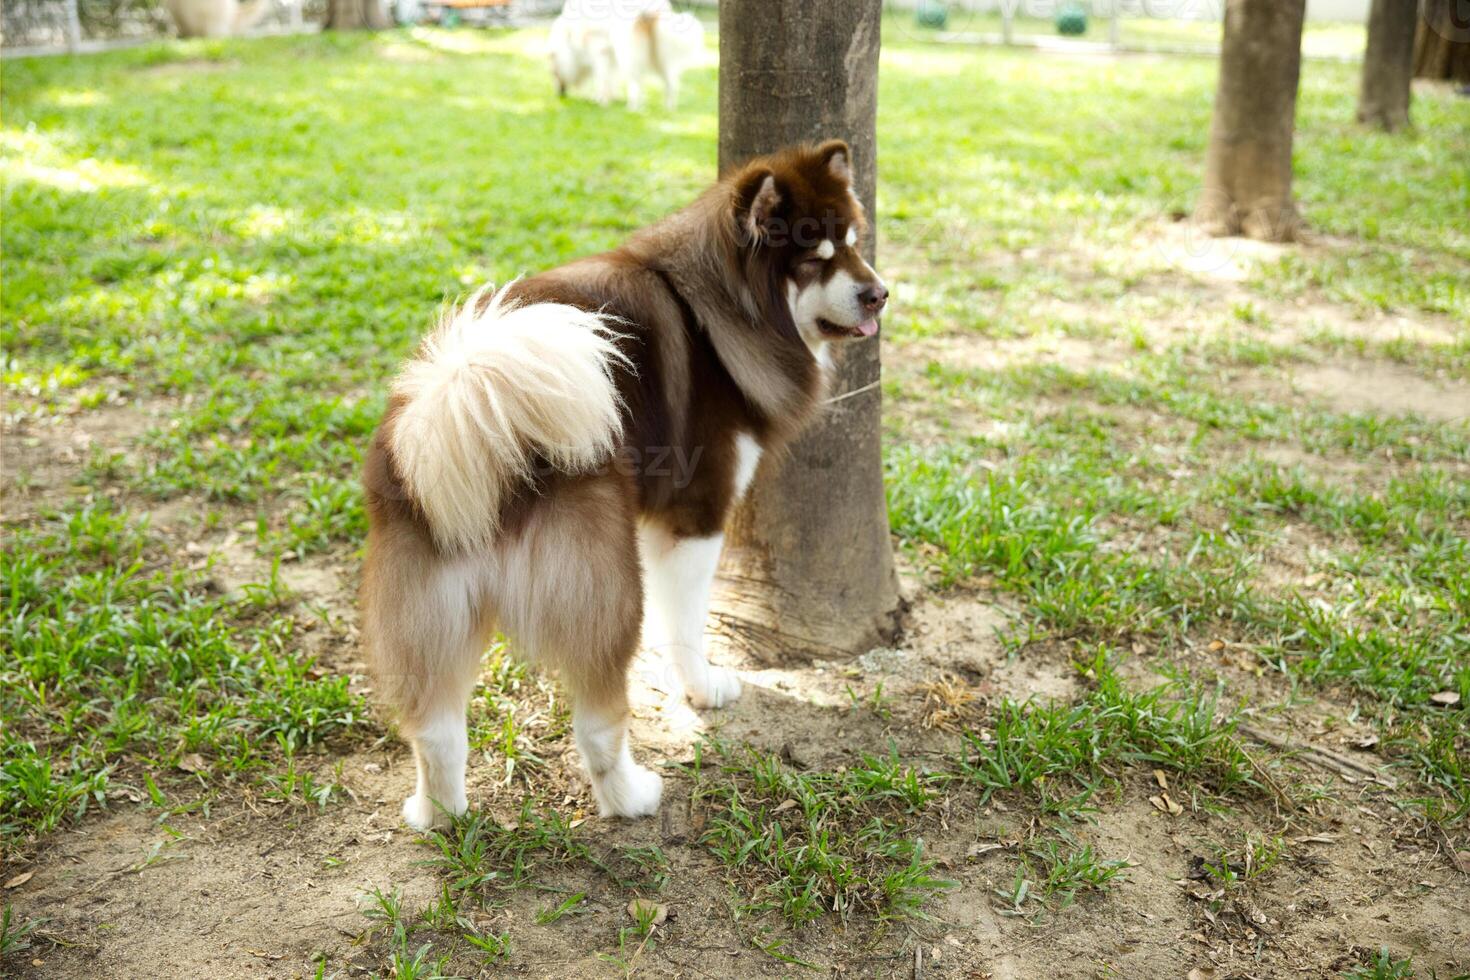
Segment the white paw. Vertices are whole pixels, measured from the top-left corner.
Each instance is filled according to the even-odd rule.
[[[593,790],[602,816],[631,818],[651,815],[657,812],[661,800],[663,780],[659,775],[643,767],[635,765],[625,765],[611,770],[600,778],[594,776],[592,780]]]
[[[727,668],[710,666],[707,672],[706,684],[701,688],[693,685],[687,686],[687,693],[692,704],[701,708],[719,708],[729,705],[740,697],[742,688],[736,672]]]
[[[456,816],[463,814],[467,808],[467,801],[461,799],[453,806],[442,809],[426,796],[417,794],[405,800],[402,809],[403,818],[409,827],[417,831],[424,832],[434,829],[446,829],[450,824],[451,815]]]

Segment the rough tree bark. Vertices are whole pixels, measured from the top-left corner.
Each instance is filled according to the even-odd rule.
[[[323,25],[324,30],[377,30],[386,29],[392,26],[392,21],[388,14],[383,0],[328,0],[326,19]]]
[[[1423,11],[1415,42],[1413,60],[1413,75],[1418,77],[1470,83],[1470,4],[1463,0],[1424,0]]]
[[[873,340],[850,343],[844,350],[833,391],[837,400],[784,457],[768,461],[729,532],[715,608],[715,626],[729,640],[768,660],[794,656],[834,657],[859,653],[893,638],[900,609],[883,488],[880,437],[879,343]],[[841,137],[852,146],[855,190],[871,218],[875,216],[877,75],[882,0],[725,0],[720,4],[719,163],[721,171],[754,155],[797,142]],[[872,262],[875,235],[864,246]]]
[[[1410,123],[1412,66],[1419,0],[1373,0],[1368,25],[1368,35],[1357,116],[1359,122],[1391,132],[1406,128]]]
[[[1296,103],[1299,84],[1305,0],[1227,0],[1219,79],[1206,163],[1204,186],[1195,217],[1200,226],[1215,236],[1242,234],[1252,238],[1275,241],[1294,241],[1300,229],[1300,219],[1292,194],[1292,155]]]

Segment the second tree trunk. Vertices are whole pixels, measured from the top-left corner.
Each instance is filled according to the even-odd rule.
[[[323,25],[323,30],[382,30],[392,26],[392,21],[385,8],[383,0],[328,0],[326,20]]]
[[[1418,0],[1373,0],[1369,21],[1367,47],[1364,59],[1360,97],[1357,118],[1362,123],[1391,132],[1409,126],[1414,43],[1418,14]]]
[[[1262,240],[1289,241],[1296,239],[1301,224],[1292,194],[1292,157],[1296,102],[1299,84],[1305,0],[1227,0],[1218,87],[1207,155],[1204,187],[1195,218],[1211,235],[1241,234]]]

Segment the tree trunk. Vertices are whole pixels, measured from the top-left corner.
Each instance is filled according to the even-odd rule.
[[[1357,116],[1359,122],[1390,132],[1406,128],[1410,122],[1412,66],[1419,1],[1415,0],[1373,0],[1368,26],[1368,35]]]
[[[763,467],[748,500],[731,522],[714,619],[724,637],[768,662],[785,657],[834,657],[859,653],[894,638],[901,606],[892,558],[882,474],[879,343],[875,341],[850,342],[842,351],[831,405],[785,456]],[[721,171],[752,156],[798,142],[842,138],[853,148],[854,189],[875,225],[877,75],[882,0],[725,0],[720,4],[719,163]],[[869,235],[865,247],[872,262],[875,235]]]
[[[1275,241],[1294,241],[1301,227],[1292,192],[1292,155],[1296,101],[1299,84],[1305,0],[1227,0],[1219,79],[1207,157],[1203,192],[1196,211],[1196,220],[1211,235],[1243,234],[1252,238]]]
[[[1423,15],[1418,28],[1413,57],[1413,75],[1417,77],[1470,83],[1470,5],[1461,0],[1424,0]]]
[[[326,19],[323,26],[325,30],[377,30],[389,28],[392,24],[382,0],[328,0]]]

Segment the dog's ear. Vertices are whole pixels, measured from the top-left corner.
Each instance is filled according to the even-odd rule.
[[[851,149],[845,141],[833,139],[825,142],[818,147],[817,152],[818,159],[824,163],[829,174],[846,184],[851,184],[852,179],[851,156]]]
[[[735,187],[734,213],[737,225],[746,243],[757,243],[769,238],[776,210],[781,204],[783,197],[774,173],[769,168],[754,168],[740,177]]]

